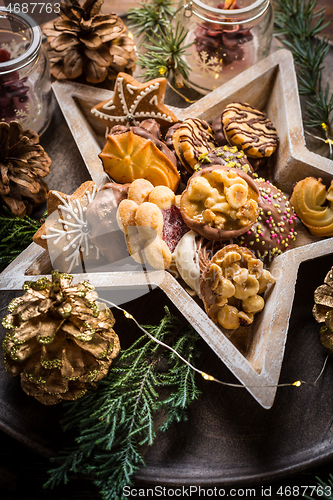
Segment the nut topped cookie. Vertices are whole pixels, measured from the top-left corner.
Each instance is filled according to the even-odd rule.
[[[259,191],[257,186],[252,178],[240,170],[218,165],[213,165],[197,172],[191,177],[181,197],[180,207],[182,216],[186,224],[192,229],[208,239],[223,240],[239,236],[249,229],[255,222],[259,214],[258,203]]]
[[[203,273],[200,282],[200,291],[207,314],[216,324],[227,330],[231,330],[253,323],[254,315],[264,309],[265,301],[261,295],[267,288],[269,284],[276,281],[269,271],[263,268],[263,263],[249,250],[233,244],[228,245],[217,252],[213,257]]]
[[[201,155],[209,152],[217,147],[217,144],[214,139],[212,134],[212,130],[210,126],[206,121],[196,118],[188,118],[182,122],[170,127],[166,136],[166,143],[175,153],[178,159],[187,172],[193,173],[195,165],[197,164]]]
[[[228,105],[222,113],[221,118],[222,126],[224,135],[229,144],[239,146],[249,157],[256,158],[265,158],[271,156],[275,151],[278,145],[278,136],[274,126],[265,113],[262,112],[246,103],[235,102]]]

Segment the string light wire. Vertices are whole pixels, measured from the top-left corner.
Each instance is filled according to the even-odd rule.
[[[213,381],[219,384],[230,387],[239,388],[271,388],[288,387],[292,386],[299,387],[302,385],[316,386],[317,383],[321,377],[325,369],[329,355],[327,355],[324,361],[323,365],[319,374],[314,382],[309,382],[301,380],[298,380],[292,383],[287,383],[268,385],[248,385],[224,382],[198,369],[183,357],[173,348],[169,345],[158,339],[141,326],[134,316],[121,307],[108,300],[102,298],[102,300],[111,306],[123,312],[126,318],[132,320],[142,332],[146,334],[149,338],[170,351],[174,353],[177,357],[194,371],[199,374],[207,381]]]

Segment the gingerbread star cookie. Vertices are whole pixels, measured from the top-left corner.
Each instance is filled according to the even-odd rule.
[[[134,125],[138,126],[142,121],[150,118],[154,119],[162,126],[169,126],[178,121],[176,116],[164,105],[164,98],[166,86],[166,78],[159,78],[143,83],[139,83],[131,76],[125,73],[118,73],[115,85],[115,92],[113,98],[102,102],[93,107],[91,111],[108,129],[116,125]]]
[[[97,189],[94,181],[87,181],[80,186],[71,196],[53,190],[48,193],[47,202],[48,217],[46,221],[36,233],[33,238],[34,242],[49,251],[50,256],[53,267],[57,269],[61,272],[70,272],[81,264],[83,268],[88,262],[97,260],[100,256],[100,251],[91,241],[86,215],[87,208],[97,194]]]

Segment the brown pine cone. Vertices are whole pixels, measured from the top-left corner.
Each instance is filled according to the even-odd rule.
[[[10,209],[13,214],[19,217],[30,214],[33,206],[35,206],[45,202],[48,189],[47,184],[40,179],[44,177],[49,173],[49,168],[52,162],[47,154],[39,143],[39,138],[38,134],[30,129],[24,131],[21,125],[17,121],[13,121],[9,124],[5,123],[0,123],[0,196],[2,200]]]
[[[34,282],[26,282],[23,287],[26,292],[24,296],[14,299],[8,306],[10,313],[4,319],[2,323],[7,332],[3,342],[4,364],[7,371],[11,376],[21,375],[21,385],[25,392],[46,405],[56,404],[62,400],[74,400],[84,395],[88,390],[96,387],[96,382],[106,376],[111,362],[118,354],[120,350],[119,338],[112,328],[115,322],[112,312],[102,303],[97,301],[98,295],[89,283],[83,282],[75,286],[71,286],[72,276],[67,274],[61,274],[55,271],[52,275],[52,283],[47,277]]]
[[[49,53],[52,75],[58,79],[75,79],[84,74],[86,81],[94,84],[102,82],[107,79],[114,80],[120,71],[132,74],[135,64],[135,53],[133,40],[127,36],[127,29],[123,22],[115,13],[105,14],[99,13],[104,0],[88,0],[81,6],[77,0],[62,0],[60,6],[60,17],[55,20],[44,25],[43,31],[47,38],[47,43],[46,47]]]
[[[313,314],[316,321],[322,324],[320,331],[320,339],[323,346],[329,349],[333,353],[333,268],[331,268],[324,280],[324,284],[319,286],[314,293],[314,300],[315,304],[313,308]]]

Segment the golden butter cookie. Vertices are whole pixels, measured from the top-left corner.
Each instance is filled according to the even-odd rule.
[[[148,180],[153,186],[162,185],[169,187],[171,190],[176,191],[180,180],[180,175],[176,166],[176,159],[174,155],[165,144],[160,141],[146,130],[139,127],[126,127],[116,126],[108,136],[107,141],[102,151],[99,155],[103,163],[104,169],[107,173],[115,182],[122,183],[128,183],[140,178]]]

